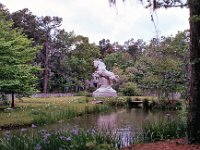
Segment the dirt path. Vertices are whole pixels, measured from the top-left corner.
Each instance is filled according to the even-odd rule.
[[[200,150],[200,145],[195,145],[193,144],[189,145],[187,144],[187,140],[184,138],[180,138],[182,139],[169,140],[165,141],[161,141],[152,143],[138,144],[132,145],[132,146],[121,149],[122,150]]]

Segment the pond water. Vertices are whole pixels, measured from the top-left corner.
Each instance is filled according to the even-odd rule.
[[[57,130],[68,130],[76,128],[81,128],[85,130],[91,129],[95,129],[99,131],[106,130],[108,130],[120,137],[122,142],[121,145],[126,146],[130,144],[133,139],[135,133],[138,133],[142,131],[142,127],[145,122],[151,121],[155,121],[159,119],[164,117],[168,117],[169,115],[173,116],[176,115],[176,112],[162,111],[147,111],[140,108],[134,108],[130,109],[119,109],[115,111],[105,113],[95,114],[91,114],[78,117],[68,120],[64,121],[60,121],[59,123],[29,129],[28,128],[26,132],[32,131],[31,132],[45,129],[46,130],[52,131]],[[17,134],[22,131],[20,130],[14,130],[10,132]]]
[[[134,108],[130,109],[119,109],[115,111],[97,114],[93,114],[85,115],[80,117],[76,117],[72,119],[62,122],[62,121],[58,124],[48,125],[48,129],[63,128],[74,128],[74,127],[86,129],[94,128],[100,130],[101,130],[106,128],[114,130],[127,129],[142,130],[142,127],[145,122],[158,120],[164,117],[168,117],[169,115],[173,116],[176,115],[176,111],[149,111],[139,108]]]
[[[142,133],[142,127],[145,122],[153,122],[162,118],[163,118],[176,115],[176,111],[149,111],[139,108],[133,108],[131,109],[119,109],[116,111],[107,113],[95,114],[86,115],[84,116],[75,118],[70,120],[66,122],[63,122],[59,124],[59,128],[69,128],[67,129],[74,128],[81,128],[86,130],[89,129],[94,128],[100,131],[104,131],[107,130],[112,132],[116,136],[120,137],[121,145],[126,146],[130,145],[135,140],[133,139],[136,135],[134,134]],[[55,125],[53,125],[49,128],[54,129],[56,128],[54,127],[58,127],[58,124]]]

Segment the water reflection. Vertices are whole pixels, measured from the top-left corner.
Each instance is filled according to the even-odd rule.
[[[149,111],[141,109],[135,108],[131,108],[133,109],[121,109],[114,112],[98,114],[94,114],[88,115],[81,117],[75,118],[71,120],[69,120],[66,124],[79,127],[85,129],[94,128],[101,131],[104,130],[112,131],[113,134],[119,138],[122,143],[121,144],[121,145],[126,146],[130,145],[137,132],[137,134],[142,132],[142,127],[145,122],[149,122],[158,120],[164,117],[166,117],[166,114],[176,115],[176,113],[174,112],[153,111]]]

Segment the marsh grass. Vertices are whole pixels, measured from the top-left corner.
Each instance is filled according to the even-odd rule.
[[[170,115],[166,117],[168,118],[162,118],[153,122],[148,122],[144,125],[143,130],[143,141],[146,142],[150,142],[160,140],[172,139],[177,138],[184,137],[186,136],[187,122],[185,117],[181,117],[179,116],[174,118]]]

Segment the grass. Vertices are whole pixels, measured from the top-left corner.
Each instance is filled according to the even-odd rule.
[[[0,111],[0,127],[3,128],[14,127],[29,126],[32,124],[40,125],[43,124],[48,124],[56,122],[63,119],[69,119],[78,116],[86,114],[99,112],[103,111],[107,111],[111,109],[109,106],[105,105],[95,105],[88,103],[85,102],[85,98],[83,97],[60,97],[54,98],[56,97],[52,98],[24,98],[21,100],[16,100],[15,104],[15,108],[12,110],[6,110]]]

